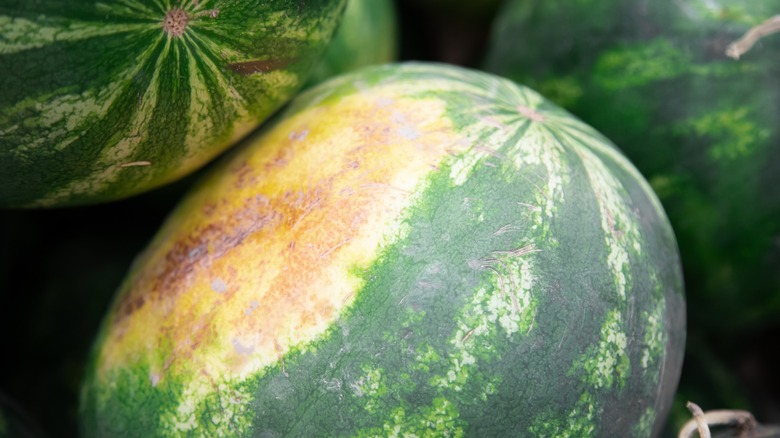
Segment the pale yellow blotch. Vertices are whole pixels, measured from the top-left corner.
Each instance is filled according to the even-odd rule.
[[[430,171],[448,156],[447,147],[459,140],[443,114],[445,105],[437,100],[406,100],[393,97],[394,106],[382,105],[394,96],[392,90],[386,95],[351,95],[325,109],[321,106],[308,109],[282,122],[235,157],[177,209],[127,282],[102,348],[98,369],[103,373],[141,361],[150,363],[151,371],[162,383],[171,373],[188,375],[196,379],[221,378],[242,378],[272,364],[283,363],[284,355],[292,348],[321,336],[341,311],[352,302],[363,281],[350,271],[371,264],[381,249],[403,232],[399,219]],[[408,120],[413,120],[419,136],[408,136]],[[397,111],[407,117],[398,119]]]

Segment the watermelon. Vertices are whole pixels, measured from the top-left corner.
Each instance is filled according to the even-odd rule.
[[[394,2],[390,0],[347,0],[347,5],[342,19],[322,59],[317,64],[310,75],[309,84],[315,84],[321,82],[328,78],[366,66],[387,63],[396,60],[398,49],[397,20]]]
[[[82,390],[81,419],[83,436],[454,436],[562,435],[647,436],[660,430],[679,378],[685,337],[685,307],[679,258],[673,233],[658,200],[633,166],[602,136],[530,89],[482,72],[437,63],[405,63],[369,67],[325,82],[296,98],[281,117],[219,165],[183,199],[130,270],[99,333]]]
[[[0,205],[1,207],[43,207],[97,203],[127,197],[173,181],[203,165],[253,129],[296,93],[325,49],[342,15],[346,0],[264,0],[240,1],[234,0],[188,1],[172,7],[169,2],[142,0],[108,2],[86,1],[10,1],[0,6],[0,64],[5,72],[0,78]]]
[[[675,1],[614,0],[573,2],[561,0],[509,0],[494,25],[484,69],[532,86],[613,140],[651,183],[668,213],[680,245],[693,326],[731,333],[775,320],[780,311],[780,191],[776,190],[780,181],[780,69],[780,36],[767,33],[765,21],[780,12],[780,1],[705,0]],[[751,36],[765,34],[749,50],[731,54],[730,47],[752,29]]]

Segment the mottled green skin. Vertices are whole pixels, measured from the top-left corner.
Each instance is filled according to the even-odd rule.
[[[294,100],[287,115],[382,86],[407,85],[405,97],[444,100],[454,126],[477,145],[499,145],[495,153],[481,154],[474,150],[458,154],[430,174],[402,221],[402,230],[369,269],[355,271],[366,283],[347,310],[318,340],[284,355],[284,360],[241,382],[210,382],[219,389],[181,419],[198,422],[197,436],[215,436],[226,411],[238,431],[250,420],[248,435],[262,437],[299,436],[501,436],[532,435],[561,436],[648,436],[660,430],[679,378],[685,335],[685,309],[679,260],[673,234],[656,198],[634,168],[599,134],[529,90],[483,73],[436,65],[408,64],[370,68],[325,83]],[[84,436],[128,436],[175,435],[160,423],[159,413],[182,400],[186,383],[169,379],[152,388],[148,370],[141,361],[137,366],[117,369],[109,387],[101,387],[90,373],[83,391],[82,419]],[[609,261],[615,248],[626,253],[625,263],[616,271]],[[540,125],[519,114],[517,108],[530,108],[546,120]],[[453,180],[453,167],[476,157],[467,173]],[[600,171],[617,186],[597,186],[591,178]],[[606,233],[604,207],[617,214]],[[521,248],[531,249],[514,257],[503,252]],[[517,294],[518,306],[513,312],[508,294]],[[530,159],[537,144],[542,163]],[[619,293],[620,277],[626,289]],[[560,163],[559,173],[550,173]]]
[[[105,3],[92,1],[10,0],[0,5],[0,117],[0,207],[58,206],[104,202],[136,194],[180,178],[216,156],[290,99],[305,81],[313,63],[321,55],[339,21],[346,0],[261,0],[247,1],[229,0],[178,2],[190,18],[181,37],[163,31],[163,19],[173,6],[150,0],[128,0]]]
[[[648,179],[660,197],[674,227],[680,245],[694,324],[727,329],[765,322],[780,313],[780,247],[776,244],[780,233],[780,130],[777,122],[780,118],[780,63],[780,35],[767,36],[737,61],[725,55],[726,46],[753,26],[780,12],[780,0],[654,1],[624,0],[587,1],[537,0],[509,0],[494,25],[491,44],[484,65],[487,70],[530,85],[586,121],[615,142]]]
[[[347,4],[342,20],[321,60],[317,64],[310,75],[309,84],[316,84],[336,75],[352,71],[365,66],[388,63],[397,59],[398,47],[398,27],[394,1],[390,0],[347,0]]]

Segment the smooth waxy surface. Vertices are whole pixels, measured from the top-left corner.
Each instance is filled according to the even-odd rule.
[[[595,433],[646,436],[661,425],[678,377],[684,338],[684,307],[675,242],[659,204],[637,172],[600,135],[529,90],[491,76],[450,67],[410,64],[367,69],[323,84],[298,98],[279,121],[224,163],[183,202],[133,268],[100,335],[83,394],[82,421],[87,436],[122,433],[129,435],[371,436],[402,435],[430,436],[499,435],[520,432],[551,435]]]
[[[208,161],[255,127],[292,96],[307,79],[310,68],[324,50],[341,16],[344,0],[282,1],[193,0],[180,3],[134,0],[112,2],[62,1],[7,1],[0,5],[0,63],[5,73],[0,76],[0,206],[54,206],[101,202],[130,196],[181,177]]]

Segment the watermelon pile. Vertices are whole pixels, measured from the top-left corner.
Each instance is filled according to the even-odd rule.
[[[780,49],[780,0],[603,1],[523,0],[306,0],[73,1],[12,1],[0,8],[0,153],[0,331],[0,390],[28,408],[36,426],[18,422],[0,402],[0,435],[84,437],[289,437],[674,436],[690,416],[685,403],[692,397],[705,408],[747,408],[773,422],[772,400],[780,402],[779,359],[765,352],[780,310],[780,222],[779,71],[772,59]]]

